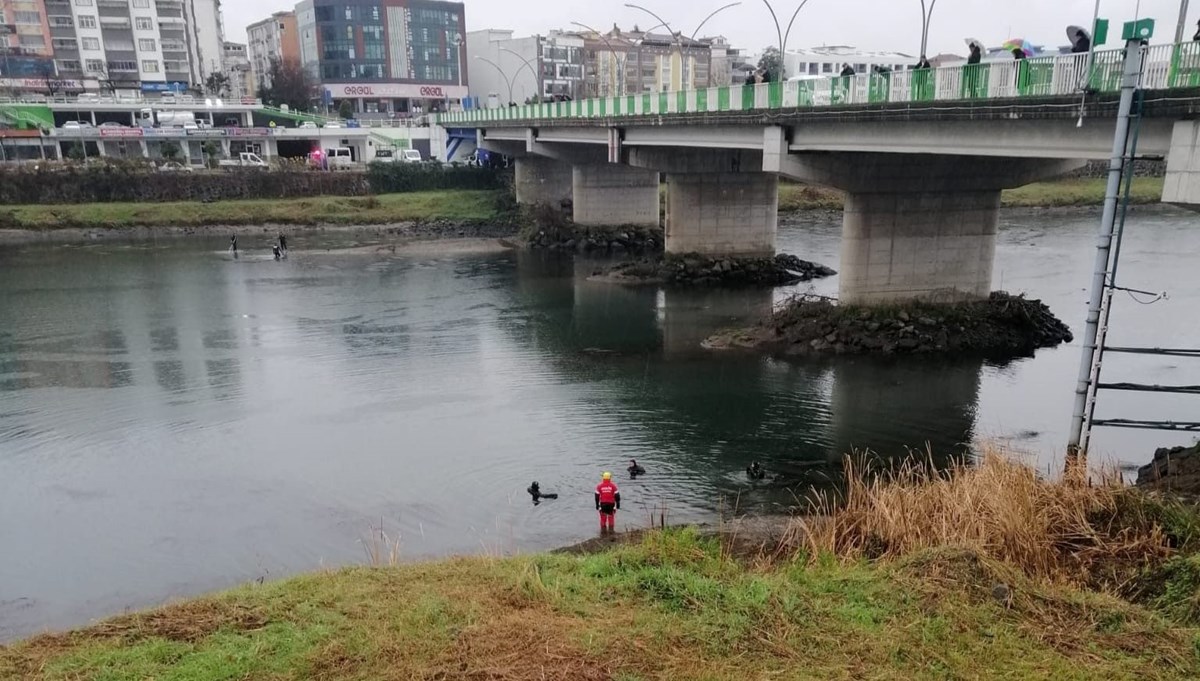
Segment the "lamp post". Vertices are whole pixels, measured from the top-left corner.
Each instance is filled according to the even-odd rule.
[[[455,46],[457,73],[457,79],[460,92],[463,84],[463,66],[462,59],[465,41],[463,36],[460,32],[456,31],[449,37],[448,42]],[[460,111],[464,108],[460,94]],[[449,110],[449,98],[447,96],[446,109]]]
[[[539,72],[535,66],[529,60],[513,50],[501,47],[499,51],[508,53],[516,57],[525,64],[514,74],[513,78],[514,84],[520,72],[526,68],[529,69],[539,93],[544,92]],[[538,41],[540,44],[540,36],[537,36]]]
[[[617,96],[622,96],[624,93],[624,83],[625,79],[624,70],[624,66],[625,60],[617,56],[617,52],[612,46],[602,33],[593,28],[582,23],[572,21],[571,24],[582,28],[595,34],[599,40],[605,44],[613,55],[621,74],[617,81]],[[598,67],[596,71],[597,83],[597,90],[596,95],[600,97],[599,86],[599,71]],[[599,59],[597,59],[597,67],[599,64]]]
[[[1181,0],[1179,16],[1175,38],[1175,44],[1183,43],[1185,34],[1187,21],[1187,17],[1189,5],[1189,0]]]
[[[786,81],[787,77],[786,52],[787,43],[795,20],[801,10],[805,7],[809,0],[803,0],[795,10],[789,21],[786,31],[782,29],[777,16],[773,8],[768,0],[762,0],[767,7],[771,15],[776,26],[778,35],[781,66],[781,81]]]
[[[675,38],[676,46],[680,53],[681,64],[681,68],[686,57],[683,53],[682,32],[677,32],[664,20],[652,11],[642,6],[632,3],[626,3],[625,7],[639,10],[648,14],[660,22],[660,25],[666,27]],[[696,37],[703,26],[710,20],[718,14],[726,10],[741,5],[740,1],[724,5],[713,11],[700,22],[692,33],[689,39],[689,46],[695,42]],[[683,74],[681,71],[681,86],[687,86],[683,81]]]
[[[927,0],[920,0],[922,12],[922,30],[920,52],[919,51],[920,58],[924,59],[927,54],[927,46],[932,15],[936,5],[937,0],[929,0],[927,5]]]
[[[496,62],[476,54],[475,59],[482,61],[490,65],[496,69],[504,80],[507,85],[508,93],[508,103],[513,103],[513,86],[512,79],[510,79],[501,67]]]

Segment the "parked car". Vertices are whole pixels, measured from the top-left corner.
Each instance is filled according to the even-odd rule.
[[[90,122],[86,121],[72,120],[74,121],[66,121],[62,126],[63,129],[76,130],[87,128],[89,129],[93,127]]]
[[[323,127],[327,129],[340,129],[344,127],[342,123],[337,121],[327,121]]]
[[[227,159],[219,161],[218,166],[224,168],[242,167],[249,168],[267,168],[268,164],[259,155],[249,152],[241,152],[237,158],[233,159]]]
[[[165,162],[157,168],[158,172],[193,172],[194,169],[191,166],[182,164],[178,162]]]
[[[122,129],[130,127],[120,122],[108,121],[107,122],[101,123],[98,127],[102,129],[107,129],[120,128]]]
[[[420,151],[416,149],[405,149],[402,153],[402,160],[407,163],[421,163],[423,160]]]
[[[316,123],[312,121],[305,121],[296,126],[300,129],[319,129]]]

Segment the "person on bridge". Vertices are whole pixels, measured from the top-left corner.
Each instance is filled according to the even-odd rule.
[[[610,531],[615,531],[615,512],[620,509],[620,494],[617,486],[612,480],[612,472],[603,472],[602,480],[596,487],[594,496],[595,506],[599,513],[601,532]]]
[[[931,64],[925,55],[921,55],[919,60],[912,70],[926,70],[932,68]]]
[[[1072,53],[1077,54],[1088,53],[1091,49],[1090,39],[1084,31],[1080,30],[1075,33],[1074,40],[1072,46]]]
[[[982,53],[980,45],[977,43],[972,43],[970,47],[970,53],[967,62],[968,65],[977,65],[981,63],[982,57]]]
[[[840,73],[840,77],[852,77],[856,75],[854,68],[848,63],[846,63]]]
[[[1197,26],[1197,31],[1193,38],[1193,41],[1200,41],[1200,21],[1198,21]]]
[[[1023,49],[1019,47],[1015,47],[1012,51],[1013,57],[1014,55],[1014,60],[1020,61],[1025,59],[1026,57]]]

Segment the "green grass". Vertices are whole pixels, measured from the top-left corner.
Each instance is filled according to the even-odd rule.
[[[407,193],[355,198],[323,196],[299,199],[271,199],[238,201],[150,203],[107,203],[64,205],[25,205],[0,208],[0,228],[43,230],[67,228],[112,229],[143,227],[187,227],[211,225],[257,225],[267,223],[300,226],[382,224],[418,220],[485,221],[496,217],[497,192],[456,190]]]
[[[1066,179],[1032,184],[1002,193],[1002,204],[1007,207],[1054,207],[1097,206],[1103,203],[1106,186],[1105,179]],[[818,187],[782,182],[779,193],[780,212],[791,212],[805,210],[841,210],[843,202],[842,195],[837,191]],[[1132,202],[1138,204],[1158,203],[1161,199],[1164,179],[1160,178],[1135,178],[1132,187]]]
[[[537,555],[506,559],[474,558],[399,567],[350,569],[309,575],[118,618],[72,633],[41,636],[0,650],[0,679],[212,681],[230,679],[379,680],[402,679],[950,679],[1174,679],[1197,678],[1196,630],[1166,622],[1153,613],[1112,598],[1065,588],[1039,587],[963,551],[928,552],[897,562],[844,564],[833,560],[758,562],[734,559],[717,541],[686,530],[647,534],[640,542],[592,555]],[[1008,607],[990,596],[993,580],[1003,577],[1022,598]]]

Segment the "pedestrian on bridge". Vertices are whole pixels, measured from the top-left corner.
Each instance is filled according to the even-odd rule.
[[[1197,33],[1193,36],[1193,41],[1200,41],[1200,21],[1198,21],[1197,26]]]
[[[856,75],[855,69],[848,63],[846,63],[840,74],[841,77],[852,77]]]

